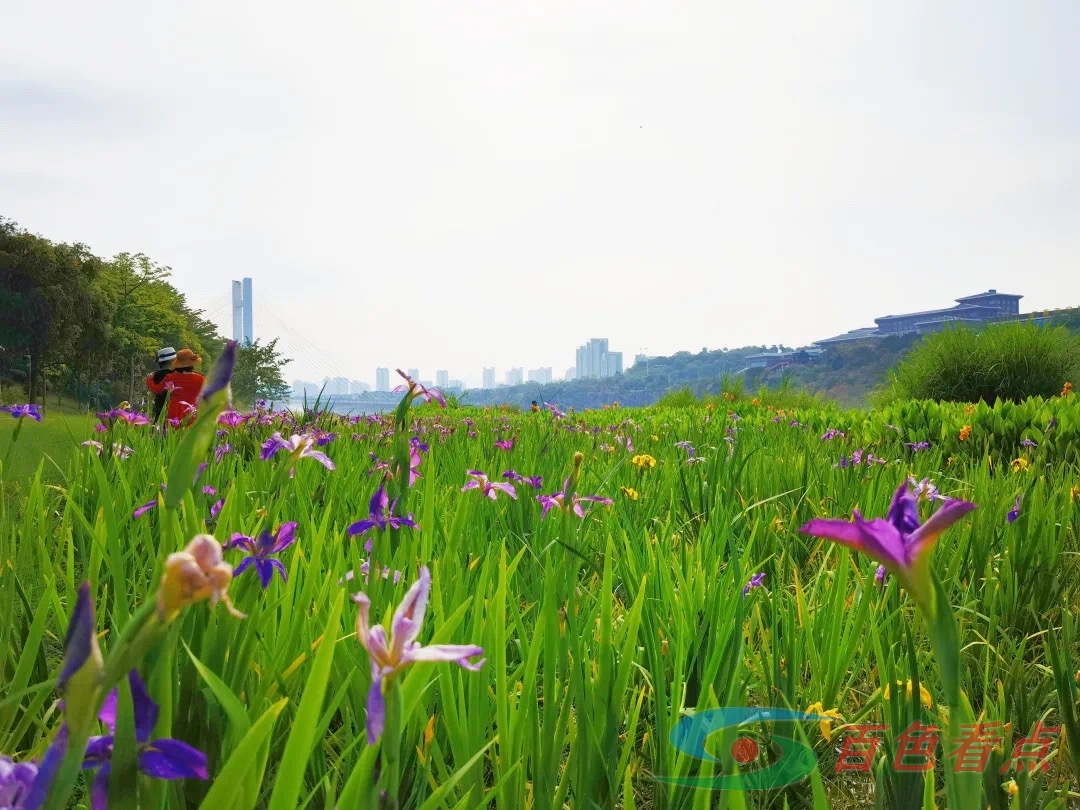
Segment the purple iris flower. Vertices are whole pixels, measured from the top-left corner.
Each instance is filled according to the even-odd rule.
[[[138,519],[153,509],[157,507],[158,503],[157,499],[146,503],[136,508],[132,514],[133,519]]]
[[[229,339],[221,355],[217,358],[205,380],[199,399],[205,402],[215,394],[225,389],[229,386],[233,373],[236,361],[237,342]]]
[[[749,593],[751,589],[762,587],[766,574],[762,572],[753,575],[743,589],[742,594],[745,597]]]
[[[96,423],[93,427],[94,431],[99,433],[108,431],[108,427],[105,425],[100,423]]]
[[[150,696],[144,682],[133,669],[128,675],[132,697],[138,768],[145,774],[154,778],[169,780],[191,778],[208,779],[207,762],[205,754],[183,742],[171,738],[149,739],[158,719],[159,707]],[[98,717],[109,730],[109,734],[89,738],[82,766],[83,770],[97,770],[91,789],[91,810],[106,810],[108,786],[117,716],[117,692],[115,688],[106,698]]]
[[[512,450],[514,443],[514,439],[509,439],[505,440],[496,441],[494,444],[495,447],[503,450],[508,451]]]
[[[941,495],[937,487],[927,477],[916,483],[915,478],[910,478],[909,483],[914,487],[913,494],[917,500],[940,501],[947,501],[946,497]]]
[[[32,762],[17,763],[5,756],[0,755],[0,809],[5,810],[41,810],[67,750],[68,726],[62,725],[40,764]]]
[[[209,496],[213,496],[217,494],[216,490],[213,486],[207,485],[202,488],[203,494]]]
[[[233,534],[230,541],[230,547],[243,549],[249,553],[233,570],[234,579],[251,566],[255,567],[264,590],[271,584],[275,570],[279,573],[283,581],[287,583],[287,573],[283,563],[271,556],[279,554],[295,542],[297,522],[285,522],[273,533],[266,529],[255,538],[240,534]]]
[[[925,449],[929,449],[931,443],[923,441],[924,442],[914,442],[916,443],[905,442],[904,445],[912,449],[913,452],[918,452]]]
[[[392,513],[396,501],[390,502],[384,486],[380,485],[372,497],[369,504],[369,517],[365,519],[352,524],[347,528],[347,532],[350,536],[363,535],[375,529],[384,531],[388,528],[396,530],[403,527],[416,528],[417,524],[411,514],[404,516],[397,516]],[[370,541],[364,546],[367,551],[371,552]]]
[[[426,444],[418,443],[410,446],[409,486],[412,487],[421,476],[418,470],[422,460],[420,448],[427,448]]]
[[[101,442],[93,440],[88,440],[81,443],[81,446],[89,447],[95,450],[96,454],[100,456],[104,448]]]
[[[696,454],[696,449],[689,441],[685,440],[684,441],[676,442],[674,446],[685,450],[689,459],[695,458]]]
[[[0,411],[7,411],[14,419],[20,419],[28,417],[38,422],[42,422],[42,416],[38,405],[32,403],[0,407]]]
[[[281,450],[286,450],[297,459],[306,458],[311,458],[321,464],[329,470],[335,470],[335,464],[323,453],[314,449],[315,439],[313,435],[309,434],[300,435],[294,434],[287,441],[277,432],[263,444],[260,456],[261,460],[267,460]]]
[[[422,566],[418,581],[412,585],[394,613],[389,635],[382,625],[369,626],[370,599],[362,592],[353,597],[359,606],[357,621],[357,637],[370,658],[372,681],[367,700],[367,726],[368,743],[373,744],[380,738],[385,724],[385,700],[381,690],[383,682],[401,673],[405,668],[414,663],[451,662],[471,671],[478,671],[486,659],[473,663],[470,659],[483,655],[484,649],[475,645],[448,645],[442,644],[423,646],[417,640],[422,627],[431,586],[430,571]]]
[[[498,492],[502,492],[514,499],[518,498],[513,484],[490,481],[485,474],[477,470],[468,470],[466,474],[473,479],[467,482],[462,488],[462,492],[473,490],[480,490],[483,496],[488,497],[495,502]]]
[[[571,509],[580,518],[584,519],[585,515],[581,503],[586,502],[593,502],[605,505],[610,505],[614,502],[610,499],[599,496],[580,496],[575,492],[571,498],[567,492],[569,485],[569,477],[564,482],[563,491],[547,495],[537,495],[537,500],[543,505],[542,518],[546,516],[553,507],[562,510]]]
[[[232,452],[231,444],[226,443],[215,446],[215,461],[220,464],[224,456]]]
[[[316,434],[315,441],[316,446],[322,447],[327,445],[337,437],[337,434],[333,433],[320,431]]]
[[[883,585],[887,574],[887,570],[885,565],[879,565],[876,570],[874,577],[876,584]]]
[[[830,441],[838,437],[844,438],[846,434],[838,430],[830,428],[819,438],[823,441]]]
[[[976,507],[973,503],[956,499],[948,499],[924,523],[920,524],[917,499],[906,479],[895,492],[886,518],[867,520],[855,509],[852,522],[835,519],[813,519],[800,528],[801,533],[831,540],[868,555],[882,563],[900,579],[910,593],[923,605],[930,605],[929,576],[929,554],[941,533]]]
[[[862,449],[858,449],[852,452],[851,461],[852,466],[859,466],[862,462],[864,452]]]
[[[393,389],[393,393],[398,393],[407,392],[410,400],[420,399],[427,403],[433,400],[437,401],[442,407],[446,408],[446,402],[442,393],[438,390],[434,388],[427,388],[421,384],[412,380],[409,376],[399,369],[396,369],[397,373],[406,380],[407,385],[399,385]]]
[[[1016,521],[1020,515],[1020,509],[1022,497],[1021,495],[1017,495],[1015,499],[1013,509],[1007,513],[1007,520],[1010,524]]]
[[[847,468],[852,465],[850,465],[846,455],[842,453],[838,465],[833,465],[841,468]]]
[[[237,428],[254,415],[252,414],[245,415],[233,410],[226,410],[218,417],[218,424],[225,425],[230,428]]]
[[[521,483],[527,484],[535,489],[540,489],[542,485],[543,477],[539,476],[527,477],[522,475],[511,469],[503,472],[501,477]]]
[[[1021,446],[1035,448],[1033,447],[1037,447],[1037,443],[1029,438],[1024,438],[1020,443]]]

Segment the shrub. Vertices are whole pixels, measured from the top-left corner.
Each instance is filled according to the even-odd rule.
[[[1028,397],[1051,397],[1059,393],[1065,381],[1077,379],[1080,368],[1080,343],[1075,335],[1062,328],[1043,328],[1020,322],[994,325],[977,332],[963,326],[950,328],[927,337],[890,373],[890,384],[878,397],[882,403],[906,399],[926,399],[975,403],[980,401],[991,404],[997,399],[1018,402]]]

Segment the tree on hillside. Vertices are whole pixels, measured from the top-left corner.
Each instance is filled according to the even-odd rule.
[[[238,346],[236,364],[232,380],[232,388],[234,404],[237,408],[243,409],[252,406],[256,400],[280,401],[288,399],[290,388],[283,378],[283,368],[290,360],[282,356],[277,350],[277,338],[264,345],[257,340],[250,344]]]

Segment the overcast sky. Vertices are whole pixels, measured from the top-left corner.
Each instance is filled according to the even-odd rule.
[[[597,335],[631,356],[765,343],[798,345],[872,323],[875,316],[942,306],[990,287],[1023,295],[1023,310],[1080,305],[1080,8],[1076,0],[725,2],[314,2],[64,2],[7,3],[0,60],[0,213],[51,239],[84,242],[100,255],[141,251],[174,270],[174,281],[196,305],[219,308],[233,278],[254,277],[256,337],[279,337],[294,358],[288,378],[337,374],[373,381],[376,365],[418,367],[426,379],[439,367],[478,385],[482,366],[554,366],[556,378],[574,363],[574,347]]]

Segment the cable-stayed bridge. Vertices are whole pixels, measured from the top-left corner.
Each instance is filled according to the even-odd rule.
[[[280,305],[267,295],[259,293],[258,337],[266,341],[276,338],[278,350],[291,361],[285,368],[293,367],[289,374],[320,379],[348,378],[352,375],[342,370],[349,365],[322,348],[296,328],[284,313],[289,308]],[[216,325],[223,334],[232,334],[235,340],[251,342],[256,337],[253,286],[250,278],[233,282],[232,289],[201,304],[202,317]],[[397,406],[401,395],[388,392],[365,391],[357,393],[324,395],[323,401],[330,400],[335,411],[383,411]],[[314,403],[315,397],[309,388],[308,404]],[[293,404],[301,404],[302,400],[294,400]]]

